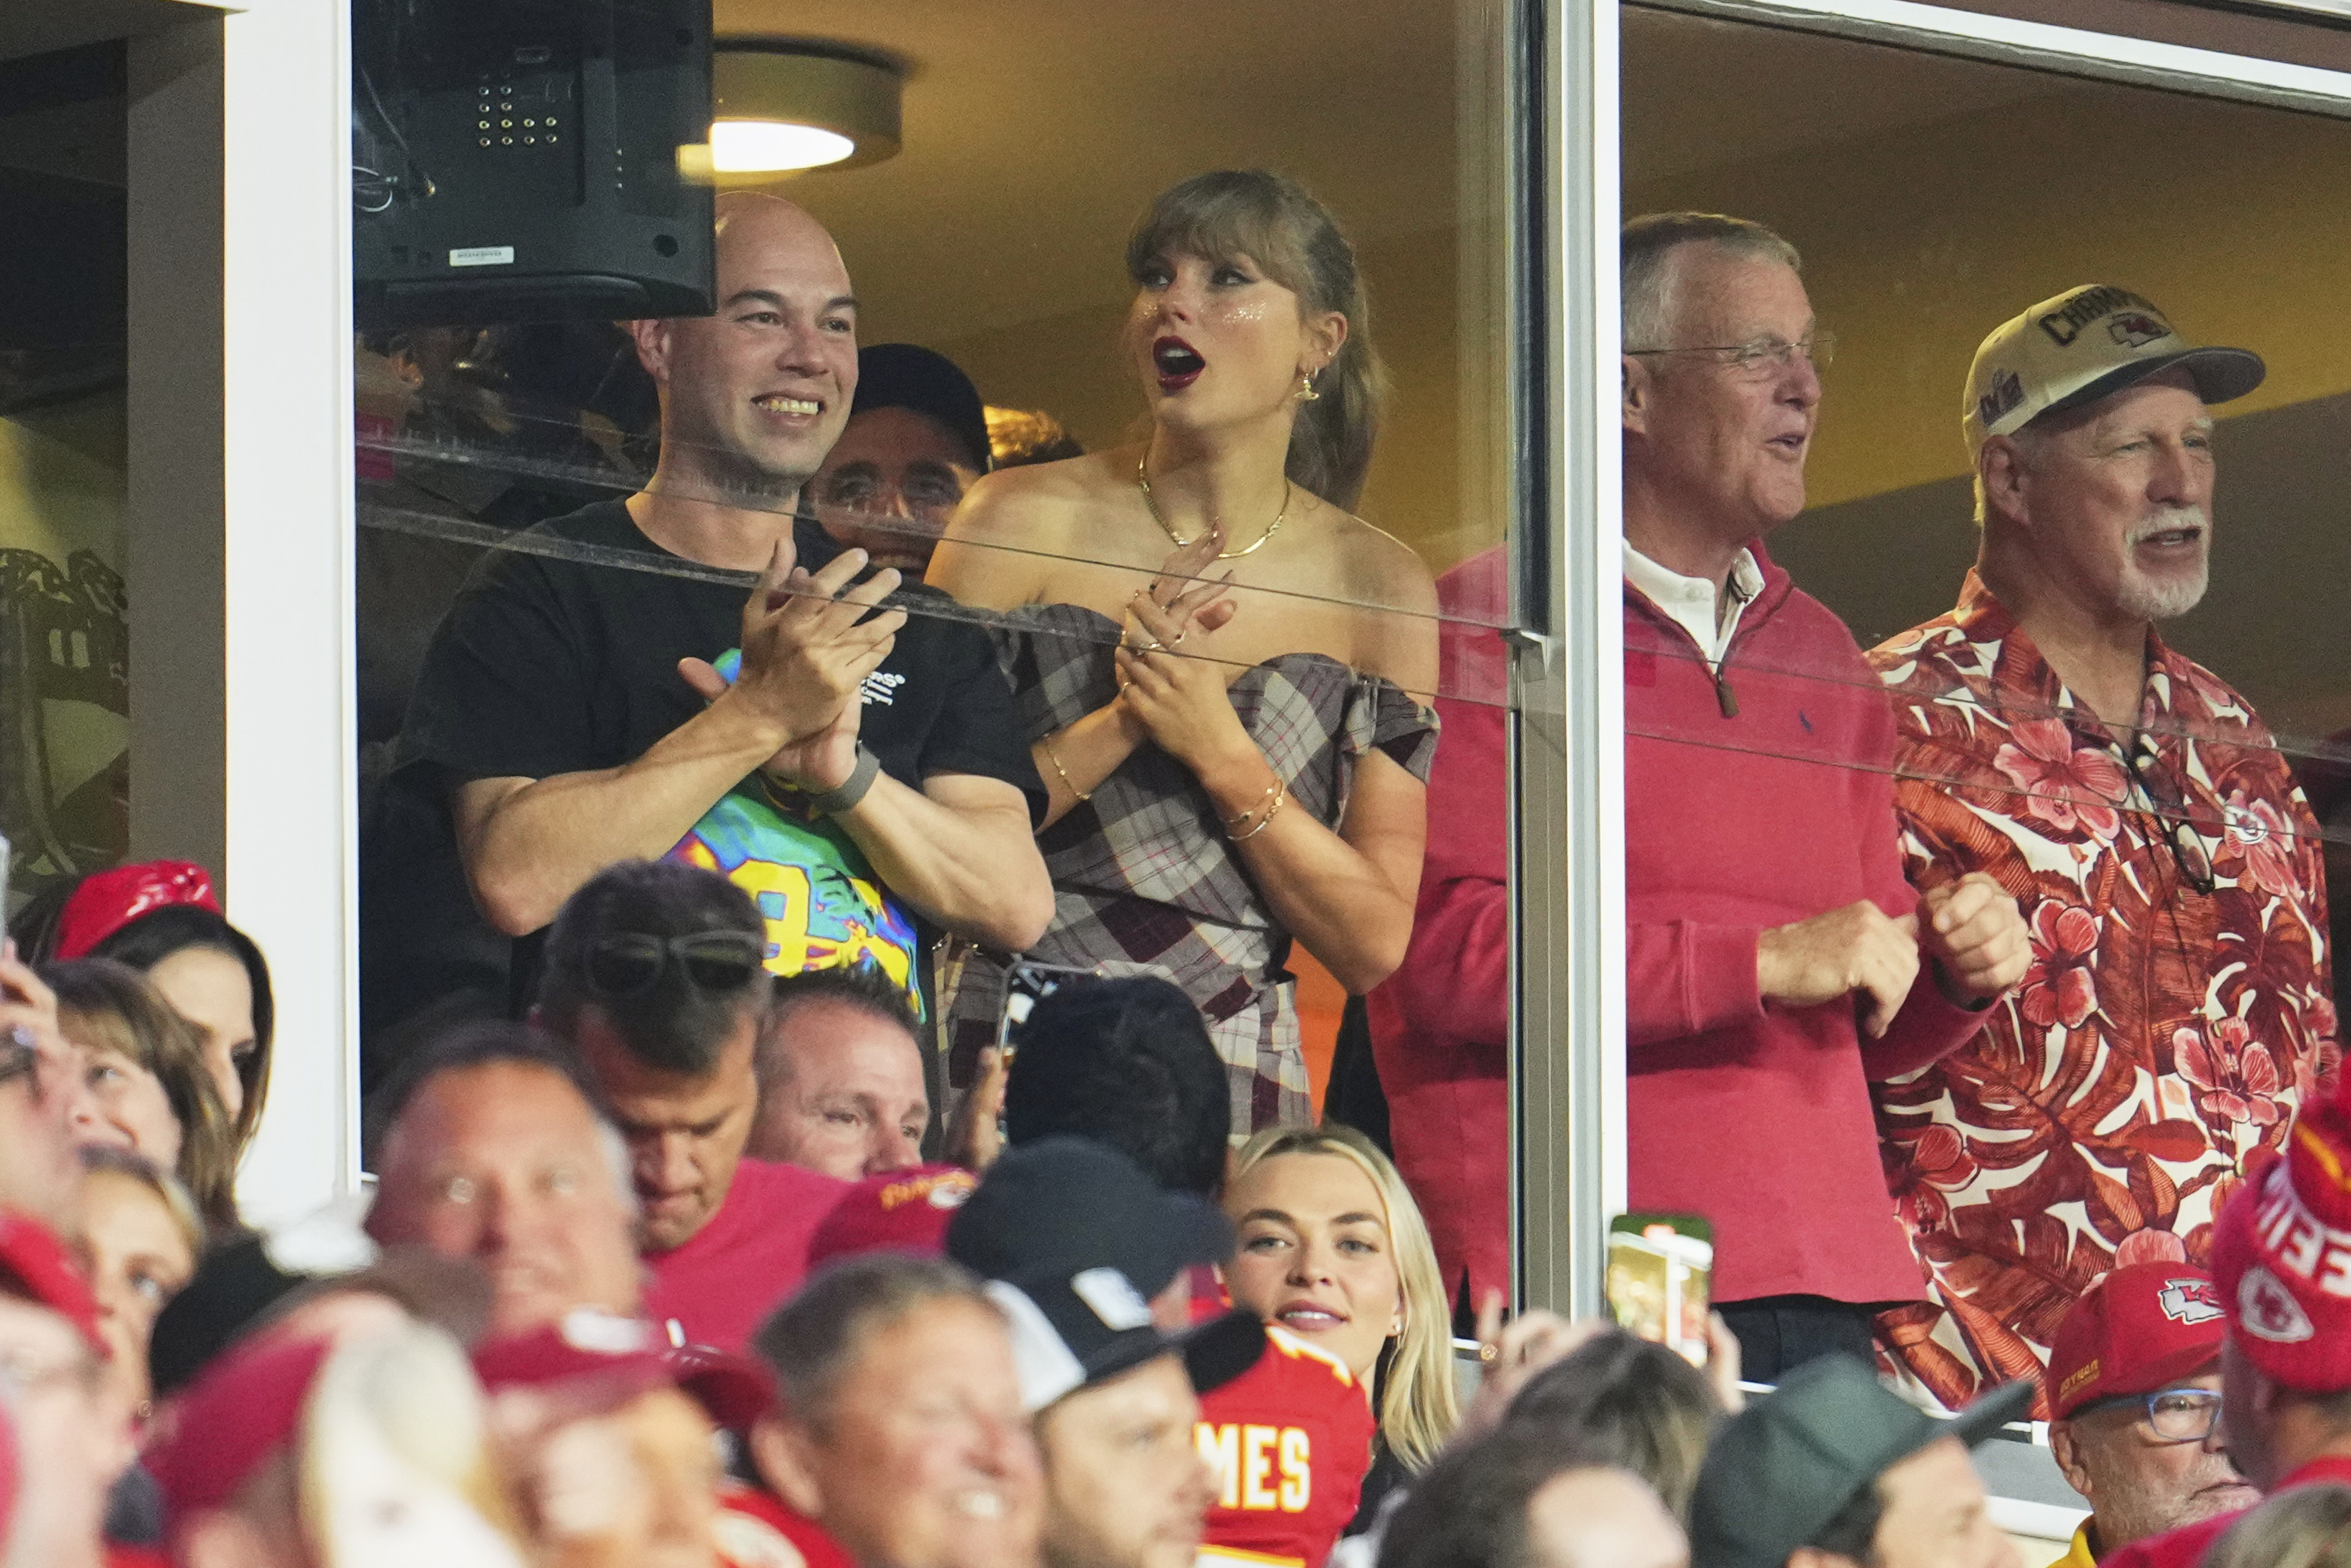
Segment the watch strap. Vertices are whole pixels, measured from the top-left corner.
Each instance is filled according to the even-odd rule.
[[[810,793],[806,798],[807,806],[817,814],[834,815],[849,810],[858,804],[869,791],[881,769],[879,758],[861,740],[857,749],[857,759],[850,776],[838,788],[819,793]]]

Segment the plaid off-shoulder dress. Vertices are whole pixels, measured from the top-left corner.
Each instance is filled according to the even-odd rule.
[[[1214,803],[1185,767],[1148,742],[1039,840],[1057,894],[1055,920],[1027,958],[1110,974],[1158,974],[1175,982],[1200,1007],[1230,1077],[1234,1134],[1312,1120],[1292,978],[1284,967],[1290,945],[1226,836]],[[1437,715],[1388,680],[1359,674],[1329,654],[1284,653],[1242,673],[1228,692],[1245,728],[1290,789],[1285,810],[1307,811],[1334,830],[1344,813],[1358,758],[1379,749],[1426,784],[1438,736]],[[1014,685],[1030,743],[1113,701],[1118,623],[1088,607],[1051,603],[1016,611],[995,633],[999,660]],[[1007,955],[968,952],[947,1017],[952,1082],[968,1083],[979,1049],[992,1040],[1002,1005]]]

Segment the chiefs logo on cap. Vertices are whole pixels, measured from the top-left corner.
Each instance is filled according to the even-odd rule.
[[[2239,1327],[2246,1333],[2274,1343],[2295,1343],[2310,1340],[2315,1330],[2306,1312],[2287,1289],[2265,1268],[2257,1265],[2248,1269],[2240,1282],[2238,1291]]]
[[[2136,311],[2118,314],[2108,322],[2109,331],[2116,342],[2128,348],[2137,348],[2173,335],[2173,330],[2160,319],[2149,314]]]
[[[2158,1297],[2158,1303],[2168,1320],[2191,1326],[2217,1320],[2224,1316],[2224,1307],[2218,1287],[2209,1280],[2191,1277],[2167,1280]]]

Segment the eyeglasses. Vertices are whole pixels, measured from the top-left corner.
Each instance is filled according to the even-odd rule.
[[[2161,827],[2182,880],[2201,894],[2210,895],[2217,886],[2210,858],[2189,817],[2185,794],[2163,767],[2153,737],[2142,731],[2132,744],[2120,747],[2125,762]]]
[[[1744,344],[1624,350],[1630,357],[1647,357],[1688,354],[1713,356],[1718,362],[1738,375],[1758,377],[1781,373],[1790,369],[1800,356],[1817,369],[1826,369],[1834,361],[1836,340],[1834,333],[1823,329],[1802,340],[1790,342],[1772,336]]]
[[[2090,1408],[2117,1408],[2135,1404],[2143,1406],[2147,1422],[2158,1439],[2168,1444],[2208,1441],[2216,1425],[2223,1397],[2218,1391],[2179,1387],[2144,1395],[2123,1395],[2095,1402]]]
[[[767,944],[760,938],[745,933],[722,931],[688,934],[666,938],[645,933],[620,933],[600,938],[590,949],[586,968],[590,986],[604,996],[625,998],[652,989],[670,963],[675,962],[688,982],[699,990],[716,993],[742,989],[762,973]]]

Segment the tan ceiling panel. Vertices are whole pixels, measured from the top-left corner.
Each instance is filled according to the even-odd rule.
[[[1359,245],[1454,222],[1455,6],[1427,0],[718,0],[719,34],[817,38],[876,49],[909,61],[904,152],[886,163],[835,174],[809,173],[775,187],[814,210],[838,237],[876,332],[925,340],[959,339],[1123,298],[1123,237],[1142,204],[1158,189],[1206,168],[1272,164],[1301,179],[1340,214]]]

